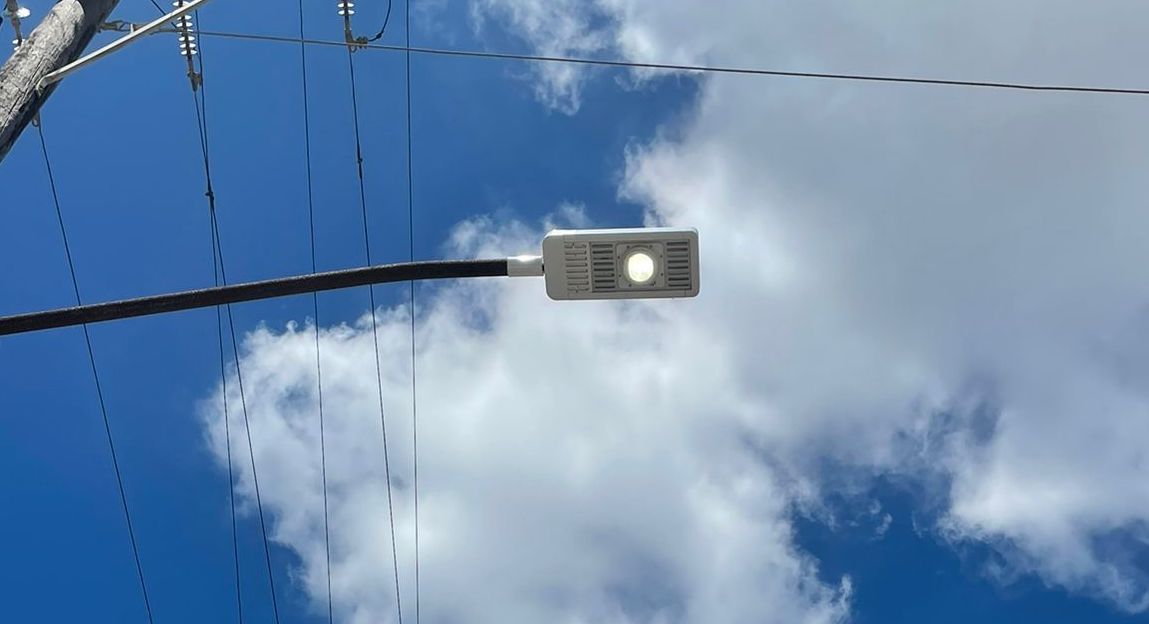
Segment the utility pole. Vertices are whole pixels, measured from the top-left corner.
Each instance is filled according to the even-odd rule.
[[[26,126],[35,119],[41,107],[55,89],[56,83],[39,88],[41,79],[47,74],[79,57],[120,0],[60,0],[16,50],[0,70],[0,162],[5,157]]]

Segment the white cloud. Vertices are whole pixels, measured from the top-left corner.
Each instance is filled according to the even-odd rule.
[[[945,532],[953,539],[985,540],[1001,550],[1015,570],[1036,572],[1052,583],[1102,596],[1128,611],[1149,608],[1149,574],[1128,551],[1144,548],[1149,509],[1149,427],[1144,346],[1149,319],[1142,267],[1149,265],[1149,219],[1141,208],[1146,191],[1144,143],[1149,115],[1137,99],[711,76],[703,84],[698,110],[676,133],[632,154],[625,192],[650,207],[651,219],[701,228],[708,282],[697,306],[681,309],[689,324],[711,324],[753,408],[745,423],[776,461],[815,481],[820,460],[889,471],[937,473],[949,487]],[[1098,84],[1139,84],[1136,66],[1126,61],[1148,50],[1126,25],[1149,17],[1141,4],[1121,2],[1103,17],[1085,6],[1069,2],[941,5],[752,2],[739,0],[711,3],[602,0],[592,9],[612,15],[605,28],[616,52],[629,58],[797,69]]]
[[[794,547],[787,519],[791,504],[817,504],[823,464],[925,476],[940,487],[946,504],[941,528],[950,539],[986,542],[1004,555],[1003,578],[1024,572],[1134,611],[1149,607],[1149,575],[1133,553],[1144,549],[1149,518],[1148,315],[1143,267],[1149,266],[1146,160],[1149,113],[1140,99],[734,77],[707,77],[696,109],[664,138],[631,151],[623,193],[647,206],[649,221],[699,227],[705,268],[698,300],[647,305],[558,305],[545,301],[538,284],[490,282],[442,289],[420,324],[421,530],[425,614],[433,620],[498,621],[835,621],[847,611],[850,586],[818,582],[813,562]],[[960,6],[900,3],[601,0],[595,3],[476,0],[476,15],[504,21],[542,53],[613,53],[640,60],[1103,84],[1137,84],[1147,43],[1134,26],[1149,17],[1140,3],[1116,2],[1103,13],[1071,2],[966,3]],[[370,333],[359,327],[324,329],[324,397],[329,413],[336,605],[350,621],[377,621],[389,612],[390,568]],[[265,502],[275,513],[275,538],[300,552],[311,597],[324,596],[311,337],[303,330],[255,333],[244,365]],[[381,337],[405,593],[410,591],[410,445],[406,321],[401,310],[382,313]],[[535,246],[535,233],[523,226],[476,221],[457,230],[457,247],[515,253]],[[573,113],[585,73],[541,74],[543,100]],[[221,420],[212,415],[217,452]]]
[[[492,15],[501,24],[508,24],[526,39],[533,48],[542,54],[554,56],[588,56],[609,48],[611,42],[604,31],[594,26],[596,20],[605,16],[583,0],[472,0],[471,14],[477,29],[481,31]],[[536,91],[539,98],[549,106],[570,114],[577,113],[581,102],[580,95],[585,73],[575,66],[551,64],[535,68],[540,79]]]
[[[739,422],[753,406],[738,390],[737,374],[709,326],[686,323],[675,305],[554,305],[536,281],[467,282],[439,290],[426,305],[419,329],[420,550],[423,617],[432,622],[812,622],[837,622],[845,616],[851,589],[847,578],[830,587],[818,580],[815,564],[792,545],[788,517],[792,492],[775,478],[743,438]],[[321,343],[332,536],[333,595],[340,621],[379,622],[394,614],[390,549],[369,317],[356,326],[323,329]],[[322,607],[325,584],[313,328],[293,327],[281,332],[262,329],[247,338],[242,366],[263,503],[274,519],[273,539],[300,553],[305,591]],[[379,314],[404,605],[412,609],[412,496],[408,318],[402,309]],[[502,228],[482,219],[458,227],[453,244],[464,253],[502,256],[537,244],[539,233],[515,224]],[[223,424],[217,399],[206,403],[213,448],[221,462],[225,455]],[[246,449],[241,418],[233,408],[231,425],[236,449]],[[240,462],[241,490],[250,505],[253,494],[250,467]],[[567,206],[565,216],[581,219],[579,211]],[[231,403],[238,405],[238,388],[231,388]]]

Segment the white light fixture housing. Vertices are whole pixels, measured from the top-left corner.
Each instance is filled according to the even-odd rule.
[[[542,262],[548,296],[556,300],[585,300],[695,297],[699,291],[698,235],[696,229],[660,228],[638,228],[634,229],[553,230],[544,237]]]

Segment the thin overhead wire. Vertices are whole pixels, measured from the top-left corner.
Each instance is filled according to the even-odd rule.
[[[226,285],[227,279],[216,208],[216,198],[212,181],[210,158],[208,120],[206,110],[206,88],[201,79],[197,89],[193,89],[192,93],[203,161],[206,188],[205,193],[208,203],[213,249],[213,264],[218,260],[219,281]],[[234,362],[249,453],[268,578],[274,618],[276,624],[280,622],[273,569],[270,559],[270,551],[254,453],[238,348],[231,305],[227,304],[226,308]],[[204,57],[201,49],[198,55],[198,73],[202,80],[204,70]],[[238,546],[235,551],[238,585]],[[230,448],[229,444],[229,474],[232,469],[230,462]],[[197,26],[200,18],[196,11]],[[235,519],[233,507],[233,524]]]
[[[193,102],[196,106],[197,125],[204,161],[204,166],[210,212],[209,221],[212,252],[213,284],[218,287],[221,282],[220,264],[222,260],[214,215],[214,191],[211,184],[208,139],[204,121],[206,113],[201,91],[202,81],[201,76],[197,71],[192,57],[198,55],[192,34],[194,30],[189,28],[191,21],[185,16],[174,24],[180,34],[181,53],[186,59],[188,70],[187,74],[193,91]],[[240,560],[238,544],[238,517],[235,502],[235,482],[230,429],[230,416],[226,367],[226,352],[223,335],[223,323],[221,306],[215,306],[217,338],[220,368],[222,406],[225,429],[225,440],[228,471],[228,486],[235,595],[238,623],[242,624],[244,620]],[[149,1],[161,14],[166,11],[154,0]],[[179,7],[183,1],[177,0],[173,5]],[[195,15],[195,22],[199,19],[198,10]]]
[[[1017,82],[947,79],[890,75],[810,72],[712,65],[638,62],[580,57],[523,54],[371,43],[359,46],[366,49],[431,55],[554,63],[609,67],[675,71],[710,74],[724,74],[888,83],[892,83],[1048,92],[1085,93],[1117,95],[1149,95],[1149,88],[1136,88],[1046,84]],[[300,38],[215,31],[199,31],[202,36],[269,42],[300,43]],[[346,42],[305,38],[301,43],[323,46],[346,46]]]
[[[238,531],[234,489],[235,485],[233,464],[231,452],[230,418],[228,402],[228,392],[222,315],[221,306],[215,306],[220,370],[222,404],[225,429],[225,439],[228,468],[228,487],[231,518],[231,533],[237,613],[237,619],[240,624],[243,622],[243,612],[240,561],[238,549]],[[214,224],[211,224],[213,279],[216,286],[220,285],[220,278],[218,254],[218,245]]]
[[[258,475],[256,470],[250,424],[248,416],[244,386],[241,368],[239,364],[238,345],[234,328],[234,321],[231,305],[227,305],[226,309],[236,370],[237,381],[241,402],[241,409],[244,416],[245,431],[252,469],[253,481],[256,494],[257,508],[263,540],[265,559],[268,571],[269,584],[274,617],[274,621],[278,624],[280,620],[275,589],[274,575],[272,569],[265,520],[258,482]],[[220,273],[226,284],[226,276],[221,255]],[[215,235],[218,242],[219,237],[218,224],[213,223]]]
[[[365,40],[369,43],[377,41],[381,39],[385,33],[386,29],[388,25],[392,10],[392,0],[388,0],[385,17],[382,25],[379,31],[373,36]]]
[[[416,351],[415,313],[416,309],[415,282],[411,281],[409,285],[411,366],[412,430],[414,521],[414,541],[416,624],[420,621],[421,610],[419,532],[419,502],[417,412]],[[410,45],[410,0],[405,0],[405,59],[406,129],[406,166],[409,233],[409,260],[414,261],[413,186],[411,86]]]
[[[399,624],[402,624],[402,613],[393,502],[388,443],[383,392],[376,311],[376,301],[374,295],[374,286],[368,286],[374,348],[379,410],[382,435],[383,454],[388,506],[389,526],[392,551],[396,606]],[[372,259],[365,188],[365,183],[357,98],[356,73],[352,47],[348,44],[347,49],[349,68],[350,84],[359,189],[366,259],[369,267],[372,263]]]
[[[228,389],[226,369],[226,350],[224,344],[222,306],[215,305],[217,338],[220,369],[222,408],[225,428],[225,440],[228,471],[228,486],[235,593],[237,616],[237,623],[242,624],[244,620],[243,609],[240,559],[238,545],[238,522],[235,501],[235,482],[230,429],[230,412],[228,402]],[[213,283],[217,286],[221,284],[220,261],[220,248],[214,218],[209,216],[213,272]],[[209,197],[214,199],[214,192],[211,188],[206,129],[202,122],[201,107],[197,106],[197,126],[205,159],[205,176],[208,180]],[[185,49],[190,71],[188,75],[193,87],[193,100],[197,105],[201,104],[195,91],[201,84],[197,79],[190,49]],[[214,203],[209,203],[214,211]]]
[[[323,504],[325,562],[328,622],[333,622],[333,606],[328,495],[326,461],[325,426],[320,344],[320,324],[317,292],[312,292],[312,307],[314,331],[315,357],[315,365],[317,384],[317,404],[320,435],[320,449]],[[314,275],[317,271],[314,201],[310,135],[310,119],[306,45],[302,41],[299,45],[301,68],[301,90],[304,132],[304,148],[307,190],[307,200],[309,224],[309,242],[311,270]],[[301,41],[305,33],[305,23],[303,0],[298,0],[299,31]]]
[[[122,474],[119,464],[101,383],[88,328],[85,324],[83,330],[87,353],[106,435],[107,442],[130,541],[131,548],[147,616],[149,624],[154,621],[137,542],[128,505]],[[68,239],[50,159],[41,122],[36,124],[58,223],[77,306],[82,304],[77,277]]]
[[[243,611],[240,562],[238,547],[238,531],[234,489],[235,485],[233,464],[231,451],[230,418],[228,402],[228,393],[222,315],[221,306],[216,306],[216,323],[220,363],[222,404],[225,428],[225,438],[227,462],[228,463],[229,503],[231,515],[231,531],[235,584],[235,590],[237,613],[237,620],[239,624],[243,624]],[[213,229],[213,269],[218,286],[218,265],[215,247],[214,227]]]

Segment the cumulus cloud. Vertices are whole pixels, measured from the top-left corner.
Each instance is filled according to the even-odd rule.
[[[554,305],[535,281],[465,282],[435,291],[420,317],[418,375],[421,611],[431,622],[837,622],[845,618],[851,587],[846,577],[829,586],[819,581],[815,562],[795,548],[790,532],[791,485],[777,480],[745,438],[741,422],[753,409],[721,344],[714,342],[715,325],[691,323],[682,304]],[[334,605],[341,622],[387,622],[395,615],[389,529],[370,317],[355,325],[321,329]],[[246,338],[241,366],[263,503],[273,518],[273,538],[301,555],[300,581],[315,604],[322,607],[326,590],[313,326],[291,326],[284,330],[260,329]],[[378,313],[403,603],[412,608],[412,484],[409,317],[403,308]],[[457,254],[504,255],[536,245],[541,232],[520,224],[503,225],[480,219],[457,227],[453,241]],[[213,449],[222,462],[227,453],[219,398],[205,403]],[[240,461],[240,491],[251,504],[254,489],[250,465]],[[241,416],[231,410],[234,447],[246,449]],[[576,209],[567,206],[556,219],[584,219]],[[231,387],[229,402],[238,406],[238,387]]]
[[[792,539],[788,518],[793,505],[818,505],[827,464],[863,475],[908,474],[927,479],[943,503],[938,529],[951,540],[988,543],[1002,555],[1001,579],[1031,573],[1067,590],[1090,593],[1131,612],[1149,608],[1149,575],[1142,557],[1149,518],[1148,313],[1143,267],[1149,266],[1146,159],[1149,111],[1136,99],[734,77],[704,78],[695,108],[660,138],[632,148],[620,193],[646,206],[649,223],[698,226],[702,234],[703,287],[696,301],[553,306],[535,284],[491,281],[441,288],[419,313],[420,510],[423,611],[432,621],[829,622],[846,617],[850,580],[825,584]],[[589,3],[475,0],[474,15],[509,28],[541,52],[608,52],[633,59],[1037,81],[1135,84],[1148,42],[1132,27],[1149,17],[1141,3],[1115,3],[1104,14],[1072,2],[967,3],[958,6],[896,3],[604,0]],[[355,326],[322,328],[336,609],[346,621],[378,621],[392,614],[390,548],[369,318]],[[301,554],[300,581],[316,602],[325,596],[311,329],[260,329],[246,340],[243,369],[265,504],[273,511],[274,538]],[[406,310],[379,311],[404,603],[412,604],[410,408]],[[459,226],[452,244],[461,253],[518,253],[537,244],[535,227],[478,220]],[[586,73],[568,68],[538,77],[543,102],[574,113]],[[222,417],[208,408],[213,448],[222,456]],[[245,467],[239,491],[251,497],[251,476]]]
[[[1134,612],[1149,608],[1149,577],[1143,560],[1128,553],[1144,550],[1149,512],[1149,425],[1143,352],[1149,319],[1143,269],[1149,259],[1144,143],[1149,113],[1134,99],[714,76],[705,79],[697,108],[681,128],[631,154],[624,194],[649,206],[650,221],[701,227],[708,281],[698,305],[680,311],[694,323],[718,325],[717,338],[749,402],[745,426],[778,466],[817,484],[819,463],[933,475],[946,501],[941,529],[950,539],[987,542],[1002,552],[1013,574],[1031,572],[1070,590],[1092,593]],[[1138,3],[1117,3],[1103,16],[1078,3],[855,4],[833,0],[793,3],[728,0],[711,3],[598,0],[582,13],[607,15],[597,23],[612,52],[628,58],[814,70],[1092,84],[1140,84],[1133,59],[1148,47],[1128,26],[1149,17]],[[519,16],[511,23],[532,41],[531,19]],[[529,12],[531,3],[502,0],[498,4]]]

